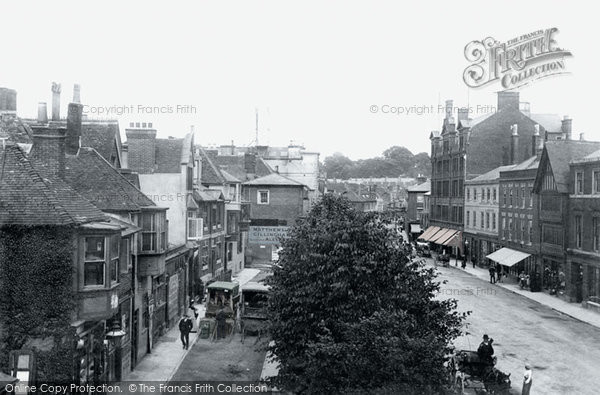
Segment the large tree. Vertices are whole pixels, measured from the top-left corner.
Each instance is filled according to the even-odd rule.
[[[439,287],[434,270],[410,261],[399,247],[397,238],[377,215],[354,211],[344,198],[325,195],[311,210],[307,217],[291,228],[289,238],[284,241],[279,263],[268,281],[272,288],[269,304],[270,329],[274,343],[269,347],[280,363],[279,375],[272,379],[272,385],[299,393],[334,393],[392,391],[398,393],[434,393],[442,388],[447,378],[444,362],[452,340],[459,336],[465,315],[456,312],[456,301],[436,299]]]

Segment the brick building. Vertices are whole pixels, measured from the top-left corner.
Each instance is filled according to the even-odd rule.
[[[600,142],[576,141],[570,140],[570,132],[568,138],[563,141],[547,141],[542,153],[534,185],[533,192],[538,195],[538,205],[539,219],[537,225],[539,240],[538,260],[535,269],[535,276],[539,277],[544,290],[573,301],[582,298],[579,289],[583,285],[578,263],[567,264],[566,253],[571,241],[575,236],[574,230],[583,225],[580,221],[577,225],[574,221],[581,216],[571,217],[570,196],[583,183],[570,178],[570,171],[569,162],[581,159],[600,149]],[[581,205],[577,211],[581,213]],[[573,240],[576,246],[578,240]]]
[[[430,134],[432,167],[431,192],[430,225],[442,229],[454,230],[458,236],[462,237],[464,214],[464,182],[500,166],[519,163],[531,156],[532,146],[532,138],[536,130],[550,139],[560,139],[564,134],[559,116],[546,114],[530,114],[529,104],[519,102],[519,92],[498,92],[497,111],[469,120],[467,108],[455,110],[452,100],[446,101],[446,115],[444,119],[441,132],[434,131]],[[518,140],[513,137],[514,129],[518,131]],[[457,112],[457,119],[452,115]]]
[[[585,301],[589,305],[598,309],[594,303],[600,303],[600,149],[580,159],[573,160],[570,165],[569,217],[571,221],[571,230],[568,244],[566,265],[569,269],[570,277],[565,281],[569,281],[568,295],[571,300],[578,302]]]
[[[425,227],[426,225],[423,220],[423,212],[426,211],[425,200],[425,194],[430,192],[430,180],[424,181],[423,179],[419,179],[420,183],[411,187],[407,188],[407,209],[405,219],[405,228],[411,239],[415,238],[415,240]]]
[[[279,246],[279,237],[285,237],[290,226],[294,224],[297,218],[305,214],[308,209],[308,190],[306,186],[294,180],[276,173],[273,173],[256,179],[244,182],[242,188],[243,197],[250,205],[250,223],[248,235],[248,244],[246,250],[246,263],[269,262]]]

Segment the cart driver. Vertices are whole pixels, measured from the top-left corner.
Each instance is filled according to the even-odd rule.
[[[489,365],[493,365],[493,358],[494,350],[492,344],[494,339],[490,339],[487,334],[483,334],[483,340],[479,346],[477,352],[481,362]]]

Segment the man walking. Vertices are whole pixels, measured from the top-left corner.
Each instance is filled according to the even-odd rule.
[[[489,270],[490,279],[490,283],[494,284],[496,281],[495,277],[496,271],[493,265],[490,265]]]
[[[179,323],[179,327],[181,340],[183,345],[183,349],[188,349],[189,347],[189,334],[193,328],[193,324],[191,319],[190,318],[186,313],[181,319]]]

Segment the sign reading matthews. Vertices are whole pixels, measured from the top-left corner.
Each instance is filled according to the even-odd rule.
[[[249,226],[248,242],[253,244],[270,245],[276,245],[280,244],[280,240],[287,237],[287,235],[289,228],[288,226]]]
[[[571,52],[558,47],[554,36],[558,31],[557,27],[544,30],[540,30],[514,38],[504,43],[500,43],[490,36],[481,41],[473,41],[466,45],[464,52],[466,58],[471,64],[464,70],[463,78],[468,87],[481,87],[499,81],[503,89],[513,89],[528,84],[532,81],[554,75],[566,73],[564,58],[572,56]]]

